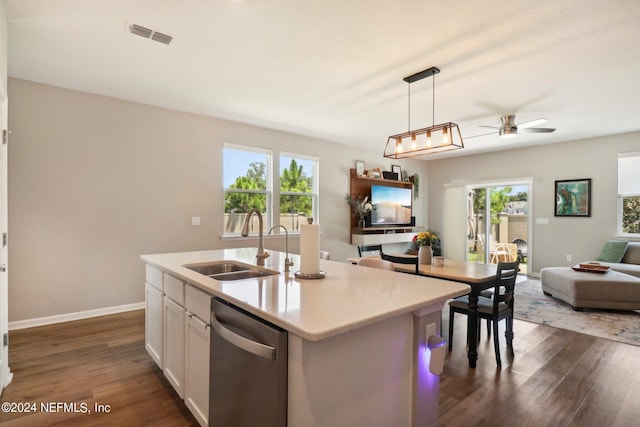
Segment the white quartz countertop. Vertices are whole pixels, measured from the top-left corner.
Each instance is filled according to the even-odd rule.
[[[427,308],[440,309],[446,300],[470,292],[470,286],[461,283],[359,266],[337,261],[320,260],[320,268],[327,273],[325,279],[303,280],[295,278],[293,273],[300,268],[299,255],[290,255],[295,264],[287,274],[283,273],[285,253],[269,251],[271,255],[266,261],[265,268],[281,271],[278,275],[230,281],[218,281],[185,268],[184,265],[224,260],[255,265],[256,248],[229,249],[145,255],[140,258],[146,263],[183,280],[212,295],[226,300],[309,341],[317,341],[396,316]]]

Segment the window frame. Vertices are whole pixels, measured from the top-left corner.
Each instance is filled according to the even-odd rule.
[[[623,199],[640,197],[640,193],[621,193],[620,189],[622,177],[620,174],[620,159],[632,157],[636,158],[637,162],[640,163],[640,151],[636,151],[634,152],[618,153],[617,164],[618,169],[617,172],[618,179],[617,200],[617,236],[628,238],[640,238],[640,233],[628,233],[623,231]]]
[[[319,213],[319,157],[284,151],[280,151],[245,145],[229,143],[224,142],[223,147],[222,183],[223,181],[222,204],[223,217],[222,226],[222,238],[238,238],[240,234],[226,231],[227,215],[225,211],[225,196],[228,192],[258,194],[266,194],[266,215],[263,215],[263,230],[265,234],[272,228],[276,220],[280,221],[280,201],[281,195],[311,197],[312,203],[312,215],[314,223],[318,223]],[[224,161],[224,152],[227,149],[267,155],[267,161],[265,174],[266,186],[265,190],[238,189],[226,187],[224,183],[225,166]],[[304,160],[312,163],[312,181],[310,193],[280,191],[280,177],[283,167],[290,166],[281,164],[283,157],[299,160]],[[299,234],[299,230],[291,229],[287,227],[289,234]],[[250,232],[250,236],[257,236],[258,232]]]
[[[263,217],[263,226],[265,234],[271,228],[273,220],[273,201],[274,197],[273,184],[273,152],[267,149],[256,147],[227,143],[223,143],[223,155],[222,180],[223,184],[222,203],[223,218],[226,217],[225,206],[226,197],[227,192],[257,194],[265,194],[266,198],[265,207],[266,211]],[[225,170],[224,159],[224,150],[227,149],[238,151],[243,151],[253,153],[263,154],[267,157],[265,169],[265,174],[266,190],[237,189],[224,186],[224,174]],[[225,226],[226,220],[223,219],[222,225],[223,229],[222,237],[240,237],[240,233],[233,233],[227,232]],[[249,236],[257,236],[259,232],[250,232]]]
[[[319,180],[318,176],[319,166],[319,159],[314,156],[305,155],[297,153],[287,152],[279,152],[278,158],[279,168],[277,176],[278,181],[277,214],[279,218],[282,214],[280,211],[280,196],[298,196],[311,197],[312,205],[311,217],[316,224],[318,222],[319,204]],[[289,166],[287,165],[283,165],[282,161],[283,157],[294,159],[298,159],[312,162],[312,176],[311,193],[280,191],[280,176],[284,168]],[[294,230],[287,230],[291,233],[299,233],[299,230],[292,229]],[[274,205],[274,215],[276,209]]]

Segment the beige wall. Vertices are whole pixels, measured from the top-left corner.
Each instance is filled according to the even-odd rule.
[[[429,190],[429,205],[428,214],[431,226],[441,230],[445,221],[444,202],[446,186],[532,177],[533,183],[530,195],[529,212],[533,219],[532,241],[529,246],[529,257],[534,262],[530,270],[534,273],[547,266],[568,266],[597,257],[605,241],[614,237],[617,223],[617,153],[640,150],[640,133],[631,133],[535,147],[429,162],[428,182]],[[554,217],[554,181],[558,180],[592,178],[592,216],[588,218]],[[536,218],[548,218],[548,225],[536,224]],[[446,234],[443,238],[443,247],[456,244],[448,241]],[[566,254],[573,255],[573,261],[566,261]]]
[[[0,7],[0,99],[6,99],[7,93],[7,60],[8,38],[7,23],[6,14],[4,8],[4,4],[1,4]]]
[[[344,198],[349,188],[349,170],[356,159],[366,161],[367,168],[378,167],[389,170],[392,163],[421,174],[421,197],[416,201],[418,222],[424,225],[426,164],[420,161],[386,161],[381,155],[387,135],[383,135],[366,150],[321,140],[189,114],[9,78],[9,127],[12,132],[9,150],[9,234],[11,241],[9,288],[10,320],[15,321],[140,302],[144,301],[144,268],[138,257],[142,254],[257,245],[254,239],[222,240],[222,142],[263,147],[319,157],[320,163],[320,223],[322,227],[322,249],[330,251],[333,259],[342,260],[357,255],[357,250],[349,244],[349,208]],[[285,247],[282,239],[267,241],[266,247]],[[190,226],[191,216],[200,216],[202,226]],[[294,238],[291,244],[294,251],[299,246]]]

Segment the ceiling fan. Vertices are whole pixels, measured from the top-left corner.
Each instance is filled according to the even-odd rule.
[[[518,125],[515,122],[515,115],[506,115],[501,117],[502,126],[495,126],[481,125],[478,127],[496,129],[496,131],[483,135],[488,135],[494,133],[499,133],[500,138],[511,138],[517,136],[519,130],[520,131],[530,133],[550,133],[555,131],[555,128],[539,128],[535,127],[548,121],[547,119],[541,118],[525,122]]]

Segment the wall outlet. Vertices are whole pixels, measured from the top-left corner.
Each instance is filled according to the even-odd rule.
[[[572,261],[572,256],[571,254],[567,254],[566,257],[566,261]]]
[[[192,217],[191,220],[191,225],[194,226],[199,226],[200,224],[200,217]]]

